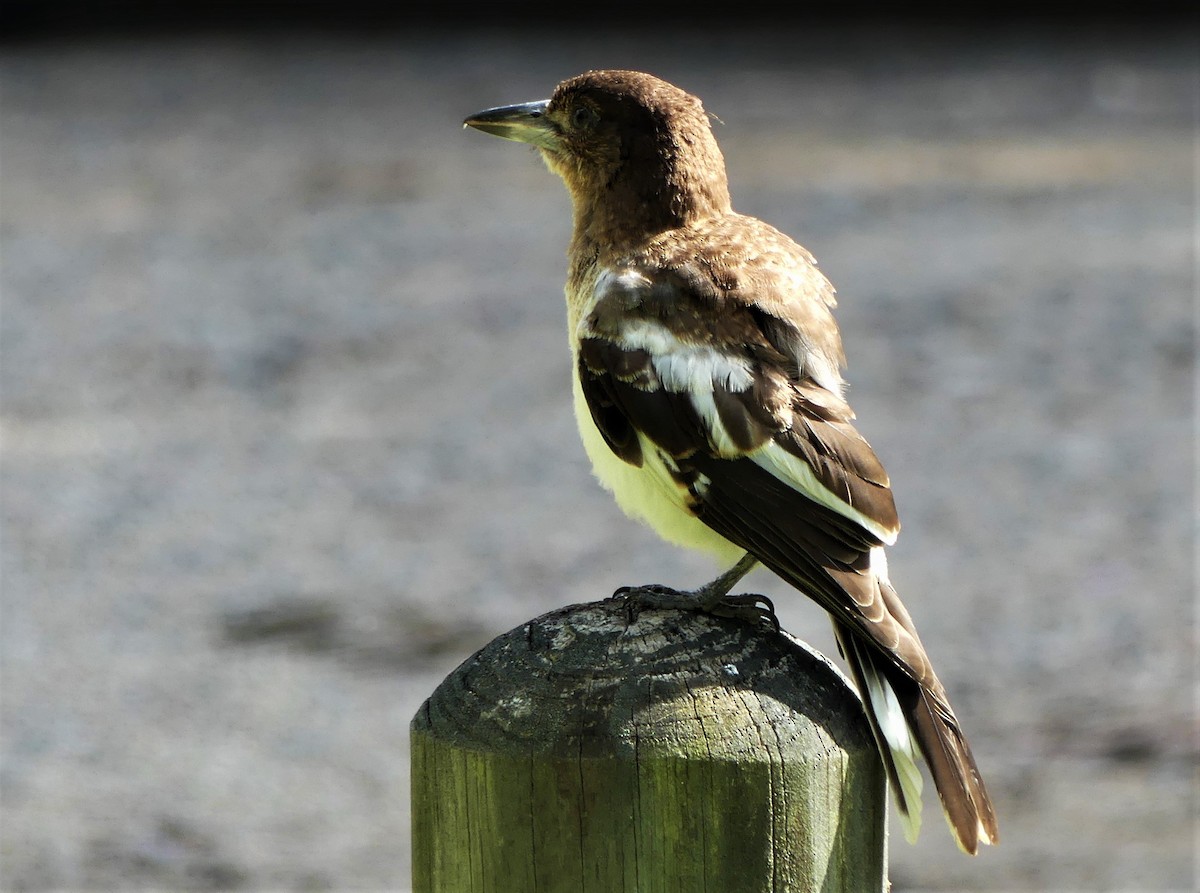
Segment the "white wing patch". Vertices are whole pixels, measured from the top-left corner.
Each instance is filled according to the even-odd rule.
[[[672,393],[711,394],[715,384],[734,392],[745,391],[753,382],[753,375],[748,362],[743,357],[731,356],[710,345],[690,343],[679,338],[667,328],[653,320],[637,319],[624,323],[616,343],[624,350],[644,350],[650,355],[664,387]]]
[[[686,395],[701,418],[715,452],[723,458],[736,458],[742,454],[729,435],[719,417],[713,395],[715,387],[737,394],[748,389],[753,385],[753,374],[750,364],[745,358],[728,354],[713,346],[685,341],[655,320],[633,319],[623,324],[616,342],[625,351],[641,350],[648,353],[661,385],[670,393]]]
[[[809,464],[770,441],[762,448],[749,455],[750,459],[776,477],[820,504],[855,522],[887,544],[894,544],[899,533],[895,530],[889,530],[844,501],[823,485]]]

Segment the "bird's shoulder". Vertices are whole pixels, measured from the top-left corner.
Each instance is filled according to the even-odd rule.
[[[840,334],[831,310],[835,303],[833,287],[817,267],[812,255],[782,232],[755,218],[731,213],[701,225],[662,233],[631,249],[597,253],[587,276],[578,279],[580,318],[576,334],[579,339],[600,338],[623,344],[636,343],[661,355],[680,345],[764,369],[777,369],[784,377],[796,380],[807,378],[840,397],[843,385],[839,370],[844,363]]]
[[[828,307],[836,306],[835,289],[820,270],[812,253],[781,231],[758,218],[731,212],[688,227],[659,234],[648,241],[643,250],[643,262],[670,267],[698,264],[703,267],[712,286],[731,296],[778,309],[783,316],[788,308],[810,300]]]

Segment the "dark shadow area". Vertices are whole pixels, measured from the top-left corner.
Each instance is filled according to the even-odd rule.
[[[169,34],[334,32],[367,36],[430,27],[456,32],[485,28],[534,30],[559,29],[586,21],[591,35],[608,30],[627,33],[642,29],[772,28],[791,25],[907,28],[972,27],[990,31],[997,28],[1052,29],[1065,38],[1094,27],[1119,26],[1123,32],[1196,23],[1196,14],[1186,12],[1186,5],[1156,2],[1136,4],[1013,2],[974,3],[955,6],[931,2],[897,5],[860,0],[826,4],[735,3],[709,7],[701,13],[693,3],[642,4],[621,0],[605,4],[601,17],[589,6],[534,4],[387,4],[317,0],[236,3],[202,2],[163,3],[152,0],[119,0],[115,2],[8,0],[0,9],[0,40],[13,41],[67,38],[144,37]]]

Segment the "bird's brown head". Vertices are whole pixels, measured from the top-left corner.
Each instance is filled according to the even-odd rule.
[[[577,229],[589,229],[594,237],[613,240],[612,228],[639,230],[624,236],[637,238],[728,212],[730,205],[724,162],[699,99],[660,79],[640,72],[607,70],[588,72],[561,82],[548,100],[486,110],[466,119],[466,125],[504,138],[528,143],[538,148],[551,169],[562,177],[573,199]]]

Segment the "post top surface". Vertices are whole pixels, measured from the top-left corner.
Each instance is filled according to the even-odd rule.
[[[644,610],[632,618],[621,601],[607,600],[558,608],[504,633],[466,660],[442,682],[413,719],[413,731],[451,738],[460,746],[523,753],[608,756],[622,750],[683,755],[698,751],[709,757],[743,760],[758,751],[764,760],[790,754],[811,754],[815,745],[852,751],[875,748],[857,694],[842,674],[823,655],[785,634],[700,612]]]

